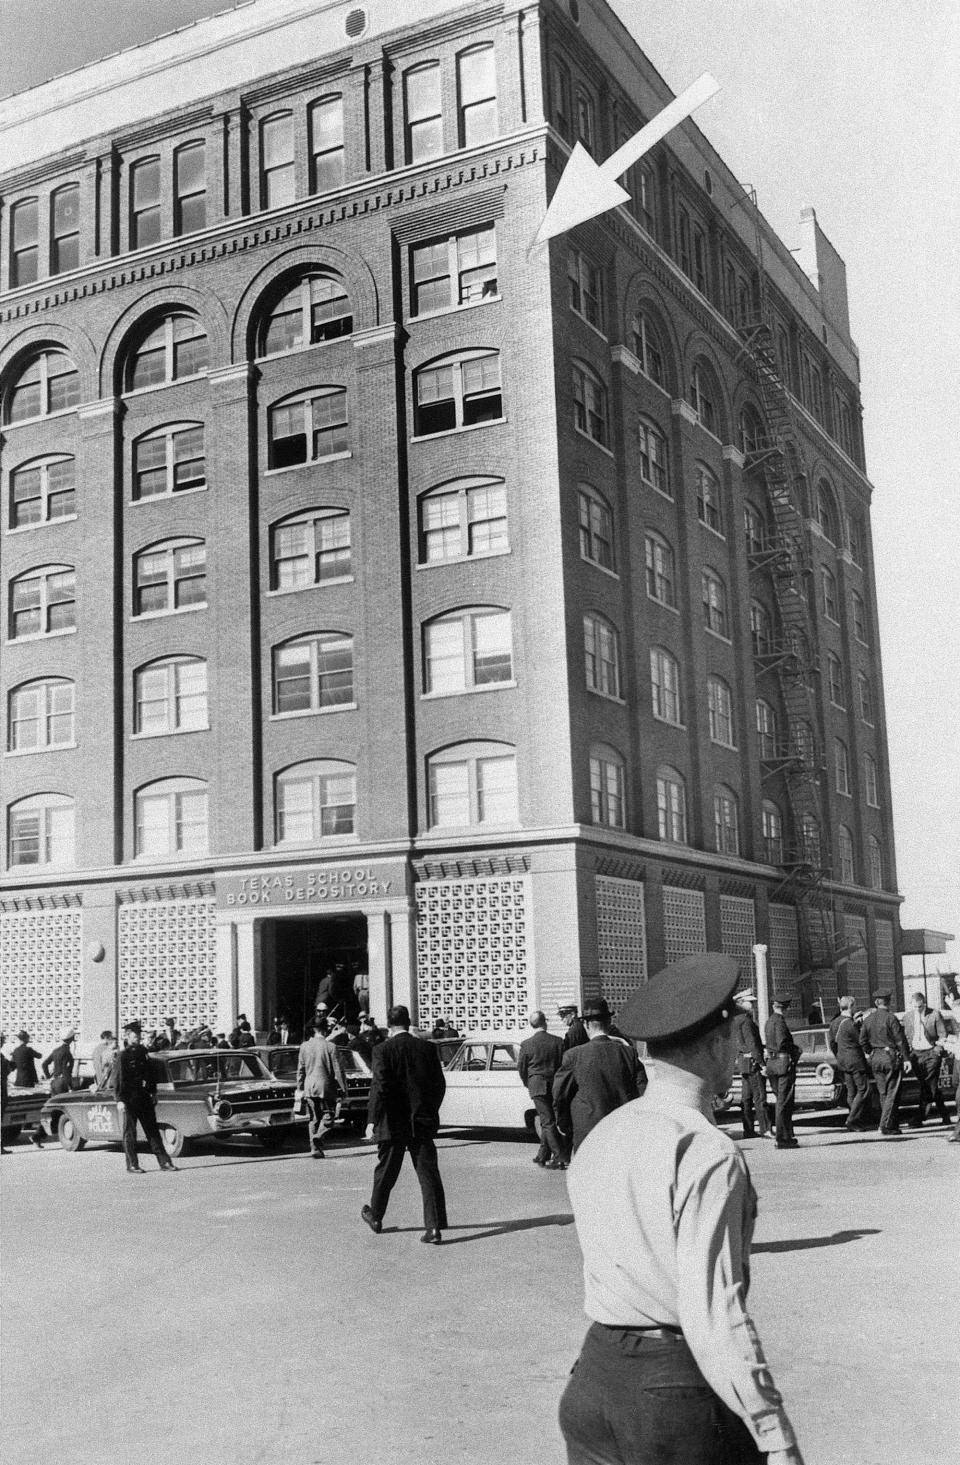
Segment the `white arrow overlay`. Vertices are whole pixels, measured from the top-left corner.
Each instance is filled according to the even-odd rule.
[[[651,147],[719,90],[719,83],[708,73],[704,73],[602,164],[597,164],[583,146],[577,142],[568,160],[534,241],[536,246],[618,205],[629,201],[630,194],[615,181],[638,161]]]

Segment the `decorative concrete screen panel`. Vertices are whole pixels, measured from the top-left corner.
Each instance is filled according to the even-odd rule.
[[[452,1021],[460,1031],[487,1029],[516,1029],[524,1026],[528,1003],[527,979],[526,880],[521,877],[419,882],[417,889],[417,954],[418,1026],[429,1029],[440,1016]]]
[[[627,999],[647,978],[644,891],[642,882],[605,876],[595,876],[598,955],[600,993],[616,1012]]]
[[[843,930],[846,944],[857,947],[850,955],[846,964],[841,970],[840,983],[845,986],[845,993],[854,997],[859,1008],[870,1006],[870,989],[868,955],[866,947],[866,922],[864,917],[846,914],[843,917]],[[892,993],[893,986],[891,973],[890,989]]]
[[[894,934],[893,922],[877,919],[875,923],[877,990],[889,990],[892,994],[895,990],[896,982]]]
[[[796,910],[794,906],[770,903],[769,911],[768,972],[771,979],[771,988],[775,988],[779,981],[792,985],[799,972],[799,948]]]
[[[35,1047],[42,1049],[57,1043],[61,1026],[74,1025],[80,1031],[82,1016],[82,911],[78,908],[58,910],[0,914],[0,1018],[3,1030],[10,1036],[22,1028],[29,1032]]]
[[[668,886],[663,886],[663,899],[665,942],[665,959],[666,965],[685,956],[704,952],[706,948],[705,907],[703,892]]]
[[[724,953],[738,960],[741,966],[741,976],[748,981],[752,979],[753,965],[752,947],[756,942],[755,908],[753,899],[720,895],[721,946]]]
[[[119,907],[118,942],[119,1014],[121,1023],[138,1017],[147,1029],[161,1027],[166,1016],[173,1016],[182,1032],[208,1021],[215,1022],[217,1010],[215,901],[203,898],[126,904]]]

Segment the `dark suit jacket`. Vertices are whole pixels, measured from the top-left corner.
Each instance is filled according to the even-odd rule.
[[[532,1098],[550,1094],[554,1076],[560,1066],[563,1055],[562,1039],[541,1029],[521,1043],[518,1058],[518,1070],[521,1078]]]
[[[604,1117],[622,1105],[640,1096],[646,1085],[646,1075],[633,1047],[622,1041],[603,1034],[567,1051],[553,1081],[553,1098],[560,1128],[573,1135],[573,1150],[577,1149],[591,1129]]]
[[[437,1048],[429,1041],[401,1032],[378,1044],[373,1052],[373,1075],[368,1104],[368,1123],[373,1125],[375,1138],[380,1142],[436,1135],[439,1125],[439,1110],[447,1086]]]
[[[157,1082],[156,1070],[150,1061],[148,1051],[143,1045],[120,1048],[114,1059],[110,1081],[110,1086],[116,1100],[126,1103],[132,1103],[145,1096],[152,1100],[156,1092]]]
[[[829,1046],[837,1058],[840,1069],[847,1072],[866,1071],[867,1067],[858,1025],[849,1014],[840,1014],[831,1021],[828,1036]]]
[[[589,1036],[583,1023],[579,1017],[575,1017],[567,1029],[562,1041],[562,1046],[565,1053],[575,1046],[586,1044],[589,1040]]]
[[[768,1019],[765,1025],[764,1040],[768,1055],[787,1054],[795,1064],[801,1052],[794,1040],[790,1029],[782,1014],[774,1013]]]
[[[870,1053],[887,1051],[892,1055],[908,1058],[911,1056],[903,1028],[894,1014],[887,1008],[877,1008],[867,1013],[863,1021],[861,1033],[864,1048]]]
[[[738,1045],[738,1052],[741,1058],[753,1059],[758,1068],[763,1064],[763,1051],[759,1029],[751,1014],[747,1012],[741,1012],[734,1018],[734,1028]],[[741,1063],[741,1074],[745,1071]],[[746,1071],[750,1071],[748,1064]]]

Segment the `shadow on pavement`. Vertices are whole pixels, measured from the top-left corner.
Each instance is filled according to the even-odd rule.
[[[573,1224],[573,1215],[568,1213],[560,1213],[546,1216],[495,1223],[479,1223],[445,1228],[443,1246],[447,1246],[493,1238],[515,1232],[549,1226],[567,1226]],[[420,1231],[423,1227],[385,1227],[382,1234]],[[471,1234],[461,1236],[449,1237],[450,1231],[465,1231]]]
[[[838,1231],[828,1236],[803,1238],[754,1244],[751,1248],[751,1254],[756,1255],[760,1253],[781,1253],[843,1244],[860,1239],[865,1236],[881,1234],[880,1228],[864,1228]]]

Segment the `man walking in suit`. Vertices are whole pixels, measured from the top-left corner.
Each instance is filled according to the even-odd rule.
[[[438,1052],[433,1043],[410,1035],[410,1016],[407,1007],[398,1005],[388,1009],[388,1038],[374,1049],[366,1137],[378,1140],[378,1154],[370,1203],[362,1208],[361,1217],[374,1233],[380,1233],[389,1198],[401,1170],[405,1153],[409,1152],[421,1188],[425,1229],[420,1241],[439,1246],[447,1220],[444,1191],[438,1165],[435,1141],[446,1083]]]
[[[298,1057],[297,1088],[305,1096],[310,1116],[308,1127],[312,1157],[318,1159],[326,1158],[322,1140],[333,1126],[338,1093],[347,1090],[338,1047],[327,1039],[328,1025],[326,1019],[318,1018],[314,1022],[315,1034],[300,1046]]]
[[[744,1138],[753,1138],[758,1128],[761,1138],[768,1138],[771,1128],[766,1103],[766,1090],[764,1074],[763,1049],[761,1038],[752,1010],[756,1000],[752,992],[746,990],[735,994],[734,1001],[739,1009],[733,1023],[738,1049],[738,1066],[741,1083],[741,1108]]]
[[[903,1062],[911,1056],[901,1023],[888,1008],[889,994],[874,994],[875,1008],[864,1017],[861,1032],[861,1041],[868,1054],[882,1105],[879,1132],[886,1136],[896,1135],[901,1132],[897,1120],[897,1110],[903,1072]]]
[[[918,1085],[918,1115],[911,1123],[911,1127],[921,1128],[930,1109],[935,1106],[941,1123],[949,1124],[949,1118],[939,1083],[943,1054],[942,1044],[948,1033],[941,1012],[928,1008],[923,992],[915,992],[904,1018],[903,1027]]]
[[[583,1015],[589,1042],[567,1050],[553,1082],[553,1101],[559,1127],[572,1140],[572,1153],[576,1152],[588,1133],[609,1113],[641,1095],[646,1086],[646,1075],[633,1046],[624,1040],[610,1036],[611,1014],[604,998],[585,1004]]]
[[[862,1046],[860,1031],[853,1017],[854,999],[847,995],[840,999],[840,1013],[833,1019],[828,1032],[828,1043],[837,1060],[839,1070],[843,1077],[848,1105],[848,1117],[844,1127],[847,1132],[857,1132],[867,1127],[862,1121],[869,1101],[869,1070]]]
[[[777,1149],[799,1147],[793,1128],[793,1113],[795,1094],[796,1068],[800,1050],[795,1043],[784,1015],[785,1009],[792,999],[792,993],[782,992],[773,995],[773,1013],[765,1024],[764,1040],[767,1052],[767,1074],[774,1088],[775,1100],[775,1140]]]
[[[558,1036],[548,1033],[546,1017],[539,1009],[529,1016],[529,1025],[535,1032],[520,1044],[518,1062],[519,1074],[531,1097],[540,1122],[540,1146],[533,1163],[553,1169],[566,1169],[563,1152],[558,1135],[551,1091],[553,1080],[563,1057],[562,1041]]]

